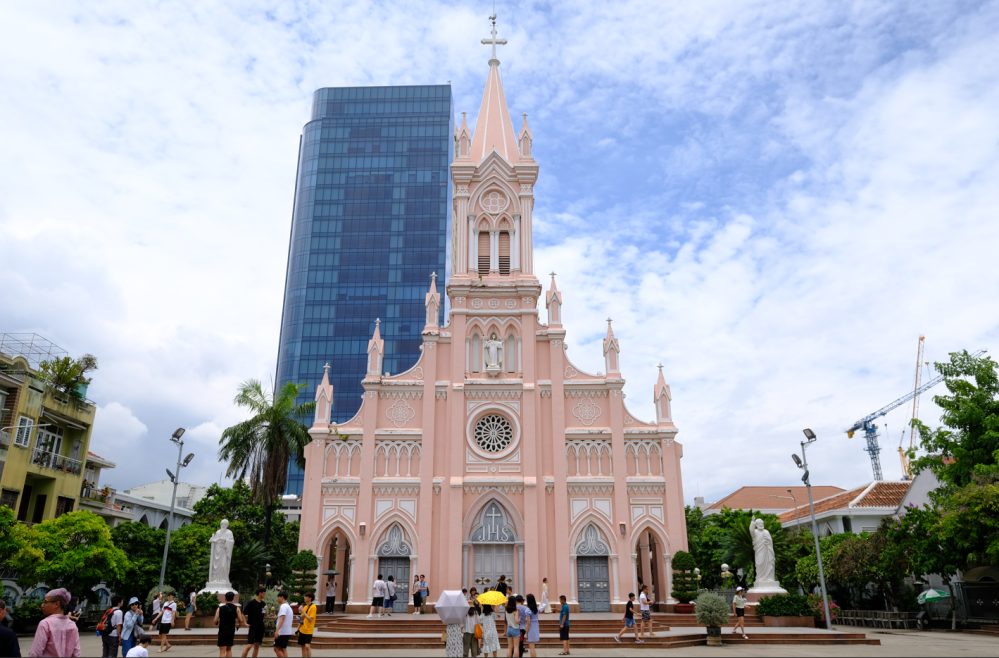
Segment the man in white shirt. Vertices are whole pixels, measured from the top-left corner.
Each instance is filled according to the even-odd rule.
[[[167,642],[167,637],[171,629],[172,622],[177,609],[177,605],[174,601],[174,593],[166,593],[167,602],[162,605],[159,615],[153,619],[152,625],[156,625],[159,620],[159,632],[161,639],[160,652],[168,650],[173,647]]]
[[[148,646],[152,639],[148,635],[142,634],[136,638],[136,645],[130,649],[125,658],[148,658]]]
[[[154,619],[159,616],[161,610],[162,600],[162,592],[158,592],[154,597],[152,604],[152,618]],[[153,623],[151,622],[149,629],[151,633],[153,629]]]
[[[640,636],[649,637],[651,630],[651,611],[648,588],[648,585],[641,585],[640,601],[641,625]]]
[[[373,595],[372,604],[369,611],[368,618],[371,618],[377,610],[378,612],[377,616],[381,618],[382,614],[381,609],[384,604],[384,600],[386,596],[387,590],[386,583],[381,579],[383,578],[382,574],[378,574],[377,579],[372,587],[373,591]]]
[[[287,658],[288,655],[287,648],[289,641],[293,634],[293,614],[291,606],[287,602],[288,592],[283,590],[278,595],[278,601],[280,605],[276,624],[274,650],[276,655],[280,658]]]
[[[326,614],[333,614],[335,606],[336,590],[337,583],[336,583],[335,579],[331,579],[328,583],[326,594]]]

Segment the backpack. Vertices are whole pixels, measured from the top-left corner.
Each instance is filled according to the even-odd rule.
[[[110,607],[103,615],[101,620],[98,624],[96,629],[99,633],[105,631],[110,623],[111,618],[115,609]]]

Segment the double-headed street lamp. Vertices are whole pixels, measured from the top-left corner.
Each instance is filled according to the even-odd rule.
[[[791,495],[787,497],[778,495],[771,495],[771,497],[775,497],[785,499],[791,499],[794,503],[794,505],[796,520],[797,529],[800,533],[800,520],[798,514],[798,507],[792,489],[785,490]]]
[[[805,471],[802,480],[806,486],[808,494],[814,540],[818,564],[822,597],[827,627],[828,630],[833,630],[828,601],[818,535],[818,529],[815,514],[809,478],[809,473],[807,464],[806,447],[817,440],[815,433],[810,429],[804,429],[803,432],[806,437],[807,441],[801,442],[802,450],[802,458],[793,452],[792,458],[797,466]]]
[[[176,475],[168,469],[165,470],[173,483],[173,492],[171,502],[170,515],[167,522],[167,531],[166,542],[162,561],[160,578],[158,591],[162,592],[164,586],[165,572],[169,549],[172,524],[174,515],[176,495],[180,472],[180,468],[188,466],[195,456],[192,452],[182,459],[183,449],[184,444],[181,438],[185,432],[185,428],[178,428],[173,434],[170,440],[177,444],[178,448],[178,459],[176,467],[177,470]]]

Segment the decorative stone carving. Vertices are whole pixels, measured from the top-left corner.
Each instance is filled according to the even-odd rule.
[[[487,213],[493,214],[497,214],[501,212],[508,206],[509,202],[505,195],[498,191],[494,190],[484,195],[480,200],[480,204]]]
[[[584,398],[573,408],[572,413],[583,425],[588,426],[592,425],[595,420],[600,417],[602,413],[600,407],[589,398]]]
[[[400,398],[395,401],[386,411],[387,418],[397,427],[402,427],[415,417],[416,412],[404,399]]]
[[[516,534],[507,522],[505,513],[502,507],[496,502],[490,502],[481,515],[481,525],[472,531],[469,541],[480,543],[515,543]]]
[[[409,544],[405,541],[402,529],[398,524],[394,524],[388,531],[386,539],[379,547],[376,555],[383,556],[393,556],[408,557],[412,554],[412,550]]]
[[[514,437],[514,429],[508,420],[499,414],[489,414],[480,419],[476,425],[474,432],[474,439],[477,446],[487,453],[500,453],[510,446]]]
[[[481,309],[483,305],[483,303],[482,299],[478,298],[473,298],[471,302],[471,307],[474,309]]]
[[[533,308],[535,303],[535,301],[533,297],[523,297],[522,300],[525,307],[529,308]]]
[[[517,305],[517,301],[514,299],[508,299],[505,301],[505,305],[507,309],[515,309]]]
[[[458,296],[460,297],[455,297],[455,304],[457,305],[461,305],[465,303],[466,298],[463,296]]]
[[[424,375],[422,367],[418,366],[413,369],[412,373],[415,379],[420,380],[424,379]]]
[[[601,538],[599,532],[595,526],[590,523],[584,530],[580,541],[575,550],[576,555],[609,555],[610,551],[608,547]]]
[[[499,299],[493,298],[488,301],[488,305],[490,309],[498,309],[500,305],[500,303]]]
[[[436,345],[436,342],[429,342],[425,343],[425,349],[427,350],[431,350],[435,349]]]
[[[572,366],[566,366],[564,375],[566,379],[570,379],[575,377],[578,375],[578,371]]]
[[[227,592],[232,589],[229,577],[234,539],[233,533],[228,528],[229,524],[228,520],[222,520],[219,528],[210,539],[211,547],[209,569],[209,579],[204,591],[217,592]]]

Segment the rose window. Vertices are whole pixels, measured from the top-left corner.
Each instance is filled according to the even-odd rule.
[[[507,203],[505,196],[498,192],[494,191],[485,195],[482,199],[481,203],[483,208],[490,213],[498,213],[506,207]]]
[[[514,433],[513,428],[509,421],[499,414],[489,414],[479,420],[474,431],[474,437],[476,445],[485,452],[494,453],[500,453],[512,444]]]

